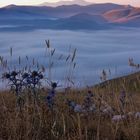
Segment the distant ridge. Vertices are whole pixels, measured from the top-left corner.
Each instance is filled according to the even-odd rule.
[[[94,14],[84,13],[80,13],[78,14],[68,18],[70,20],[79,20],[83,21],[81,20],[90,21],[95,21],[97,23],[103,24],[107,22],[107,21],[103,16],[99,14],[100,15]]]
[[[13,17],[24,18],[25,17],[22,17],[24,14],[26,19],[26,16],[28,16],[28,17],[33,15],[34,16],[38,17],[38,16],[46,18],[63,18],[73,16],[80,13],[98,14],[102,14],[111,10],[115,10],[124,8],[125,7],[124,5],[120,5],[111,3],[105,3],[103,4],[93,4],[85,6],[75,5],[65,5],[56,7],[42,6],[21,6],[11,5],[1,8],[0,9],[0,18],[15,18]],[[21,17],[20,14],[22,15]]]
[[[116,23],[120,25],[130,26],[135,27],[140,27],[140,8],[129,7],[129,8],[118,10],[113,10],[108,12],[104,14],[104,18],[106,19],[111,23]]]
[[[56,7],[64,5],[79,5],[84,6],[89,5],[94,3],[91,3],[84,0],[75,0],[71,1],[66,1],[52,2],[45,2],[39,5],[41,6],[45,6]]]
[[[11,4],[12,5],[8,5],[2,8],[8,8],[6,9],[11,8],[17,7],[17,5]]]

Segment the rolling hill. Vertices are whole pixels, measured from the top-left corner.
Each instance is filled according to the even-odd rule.
[[[104,18],[110,22],[111,23],[115,23],[122,26],[127,26],[140,27],[140,8],[129,7],[129,8],[118,10],[113,10],[108,12],[104,14]]]

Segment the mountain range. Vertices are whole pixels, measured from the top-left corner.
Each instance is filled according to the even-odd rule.
[[[101,4],[79,5],[76,4],[72,5],[63,5],[54,7],[46,6],[21,6],[11,5],[1,8],[0,9],[0,30],[9,30],[23,29],[21,30],[30,29],[67,29],[71,30],[88,29],[86,30],[93,29],[106,29],[122,27],[140,27],[140,8],[133,7],[129,5],[121,5],[110,3],[103,3],[105,4]],[[8,26],[9,27],[2,27],[5,25],[12,25],[12,27]]]
[[[39,5],[41,6],[45,6],[56,7],[64,5],[79,5],[84,6],[92,4],[94,4],[83,0],[73,0],[71,1],[64,1],[52,2],[54,3],[50,2],[45,2]]]

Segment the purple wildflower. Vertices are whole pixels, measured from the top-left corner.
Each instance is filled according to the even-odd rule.
[[[74,109],[76,105],[77,104],[73,101],[69,100],[67,100],[67,103],[71,110],[75,110]]]
[[[119,97],[120,103],[121,111],[123,111],[125,106],[126,94],[124,90],[121,91],[123,92],[121,92]]]
[[[53,109],[55,97],[56,93],[55,88],[57,87],[57,83],[53,82],[55,83],[51,83],[51,88],[52,88],[49,93],[47,97],[46,96],[46,101],[49,108],[49,109]]]
[[[94,94],[90,91],[92,90],[88,90],[88,92],[86,96],[85,95],[84,104],[83,102],[84,109],[89,110],[92,105],[93,101],[92,99],[93,95]]]

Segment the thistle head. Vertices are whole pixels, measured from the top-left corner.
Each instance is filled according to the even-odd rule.
[[[32,76],[34,79],[37,75],[38,77],[38,72],[37,71],[33,71],[32,74]]]
[[[126,95],[126,94],[125,90],[122,90],[120,94],[120,97],[125,97]]]
[[[11,74],[11,76],[15,77],[19,74],[15,71],[12,71]]]
[[[41,74],[38,75],[40,79],[43,79],[45,77]]]
[[[23,79],[27,78],[29,75],[28,73],[24,73],[22,76]]]
[[[54,81],[51,85],[51,86],[54,90],[57,86],[57,83],[55,82]]]
[[[9,79],[11,75],[8,73],[4,73],[3,76],[3,78]]]

